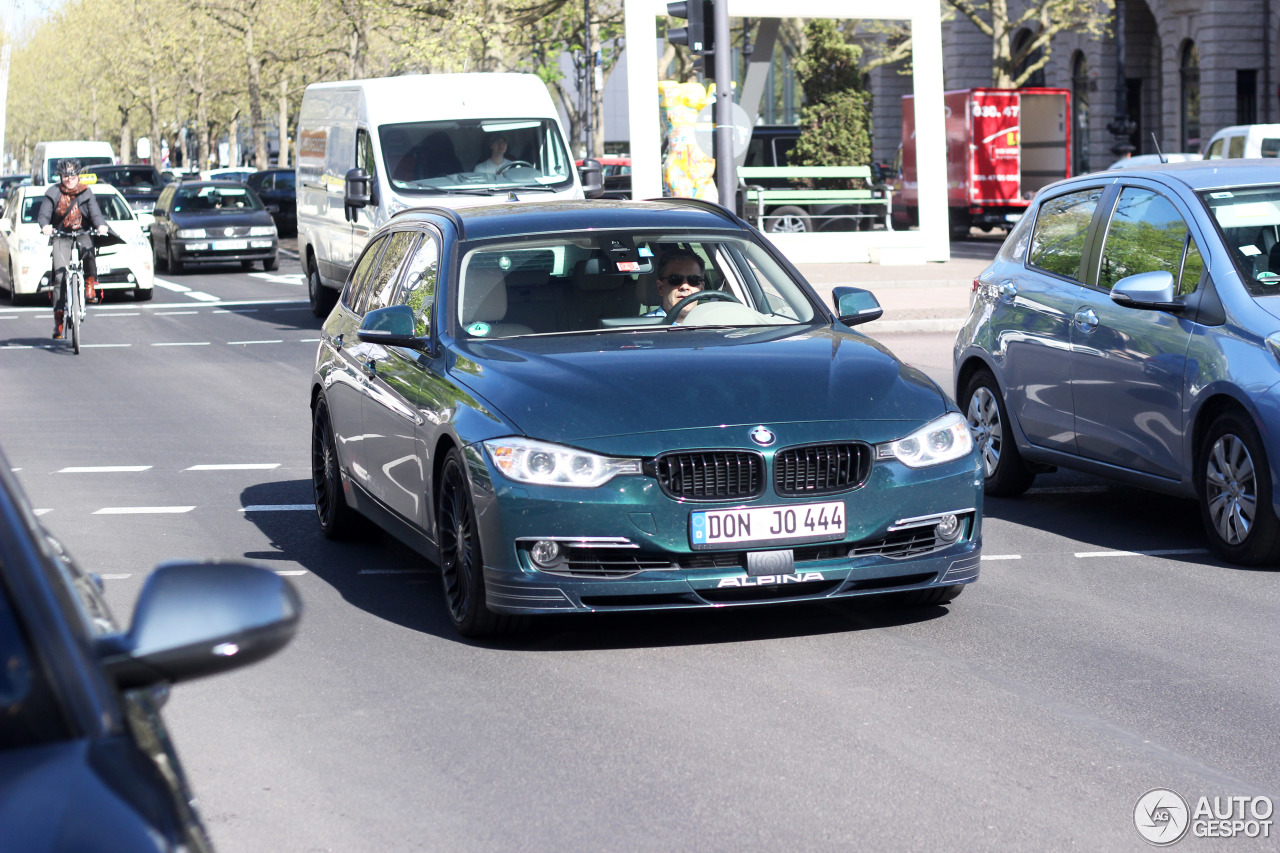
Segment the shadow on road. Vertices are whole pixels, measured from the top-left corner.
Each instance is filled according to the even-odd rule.
[[[880,596],[846,600],[695,610],[560,615],[532,618],[526,631],[479,646],[547,652],[714,644],[859,631],[927,621],[946,615],[947,607],[892,607],[890,598]],[[438,571],[421,556],[385,533],[373,528],[362,538],[340,543],[323,538],[313,511],[248,511],[245,516],[265,533],[273,549],[243,553],[244,557],[270,566],[284,561],[299,566],[329,584],[349,604],[402,627],[459,642],[469,642],[456,635],[445,609]],[[241,491],[242,506],[292,506],[312,503],[310,480],[257,484]]]

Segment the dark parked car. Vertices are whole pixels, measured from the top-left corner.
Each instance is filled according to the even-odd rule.
[[[1198,500],[1210,546],[1225,559],[1244,564],[1277,564],[1280,555],[1280,297],[1280,177],[1274,160],[1220,160],[1165,164],[1088,174],[1043,188],[978,281],[972,312],[955,345],[955,388],[982,450],[987,495],[1016,495],[1026,490],[1038,472],[1059,465]]]
[[[136,165],[108,165],[92,167],[92,172],[98,182],[109,184],[119,190],[129,204],[135,215],[140,217],[144,228],[150,223],[153,210],[165,184],[159,172],[154,166],[140,164]]]
[[[689,200],[601,201],[405,210],[372,235],[323,328],[311,390],[313,487],[321,529],[330,538],[345,534],[360,514],[375,520],[440,566],[448,613],[461,634],[477,637],[514,627],[521,614],[693,608],[839,599],[898,590],[914,602],[947,603],[978,577],[980,546],[979,462],[964,418],[937,384],[852,327],[882,314],[872,293],[836,287],[833,312],[759,232],[717,205]]]
[[[166,186],[155,209],[150,234],[156,268],[180,274],[187,264],[240,262],[246,270],[259,260],[266,271],[276,270],[278,264],[276,227],[264,205],[253,190],[238,182],[216,181],[184,181]]]
[[[156,568],[145,582],[128,632],[119,632],[104,602],[97,579],[83,572],[35,517],[7,461],[0,455],[0,696],[0,848],[25,853],[96,853],[100,851],[208,851],[211,846],[159,710],[170,684],[228,670],[260,660],[284,646],[294,634],[301,610],[298,596],[288,581],[265,569],[230,563],[169,563]]]
[[[280,235],[292,235],[297,233],[296,174],[294,170],[282,168],[259,171],[249,176],[245,181],[246,185],[253,189],[272,212],[272,216]]]

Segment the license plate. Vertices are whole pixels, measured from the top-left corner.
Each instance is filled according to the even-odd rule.
[[[690,514],[690,546],[695,550],[731,546],[830,541],[842,539],[846,531],[844,502],[838,502],[785,506],[696,511]]]
[[[103,263],[100,259],[96,263],[96,270],[99,275],[112,273],[114,271],[114,267],[108,263]]]
[[[248,248],[248,240],[216,240],[212,242],[212,250],[243,250]]]
[[[1015,223],[1019,221],[1022,217],[1022,213],[1012,213],[1004,215],[1007,222]]]

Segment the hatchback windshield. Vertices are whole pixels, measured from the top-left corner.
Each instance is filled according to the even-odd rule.
[[[807,291],[754,242],[728,234],[602,233],[585,236],[559,236],[489,244],[465,252],[455,313],[466,335],[477,338],[607,331],[623,332],[656,327],[685,328],[692,326],[767,326],[810,323],[818,313]]]
[[[97,168],[94,172],[99,182],[106,183],[121,189],[140,189],[144,190],[157,189],[163,187],[163,182],[158,172],[152,167],[114,167],[112,168]]]
[[[1280,186],[1211,189],[1199,195],[1213,215],[1246,287],[1253,296],[1280,295]]]
[[[565,189],[572,183],[571,165],[557,124],[549,119],[521,120],[469,120],[386,124],[379,127],[383,159],[392,186],[399,192],[430,194],[486,194],[508,190],[514,185],[528,188]]]
[[[246,188],[231,186],[197,186],[180,188],[176,194],[173,210],[178,213],[232,213],[263,209],[257,197]]]

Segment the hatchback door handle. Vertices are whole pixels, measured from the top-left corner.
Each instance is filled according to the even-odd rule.
[[[1013,303],[1018,293],[1018,289],[1016,285],[1013,281],[1004,281],[999,288],[999,295],[1001,300],[1007,303]]]
[[[1090,308],[1078,310],[1072,318],[1077,328],[1086,333],[1093,332],[1099,324],[1099,320],[1095,312]]]

